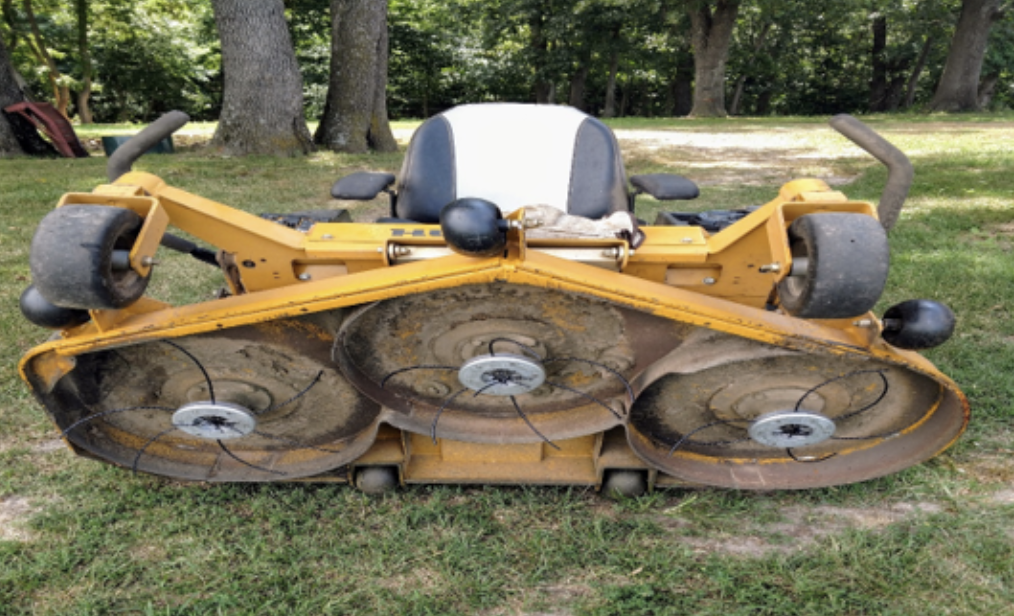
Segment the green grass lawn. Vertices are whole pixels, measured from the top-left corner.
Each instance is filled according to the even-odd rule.
[[[105,180],[105,159],[0,160],[0,290],[5,308],[0,322],[0,614],[655,614],[1014,614],[1014,216],[1014,116],[875,116],[870,123],[911,155],[917,174],[911,198],[891,237],[892,268],[883,306],[917,296],[948,302],[960,320],[954,339],[926,355],[965,389],[973,408],[972,426],[955,447],[929,463],[864,484],[802,492],[746,493],[723,490],[665,490],[637,499],[612,503],[583,488],[417,487],[372,498],[341,485],[221,485],[187,484],[141,475],[71,456],[16,374],[18,357],[50,334],[23,321],[15,305],[29,279],[28,252],[34,227],[65,191],[88,191]],[[703,186],[694,210],[766,203],[784,181],[801,176],[825,177],[852,198],[876,201],[886,174],[870,159],[814,119],[615,120],[631,173],[666,171],[686,174]],[[145,157],[136,166],[186,190],[257,213],[330,207],[329,186],[339,177],[360,169],[398,171],[401,156],[316,153],[302,159],[220,158],[203,147],[214,126],[186,126],[177,155]],[[206,300],[220,282],[182,257],[166,255],[151,286],[152,295],[175,302]],[[134,132],[139,126],[81,126],[83,139]],[[353,207],[353,216],[364,219],[385,210],[381,200]],[[661,206],[642,198],[637,211],[650,221]],[[416,124],[394,127],[405,137]]]

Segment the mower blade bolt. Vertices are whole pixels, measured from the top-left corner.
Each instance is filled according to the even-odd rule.
[[[748,429],[749,437],[759,444],[777,448],[791,448],[817,444],[825,441],[835,435],[836,423],[828,417],[818,413],[807,411],[786,411],[769,412],[755,419]]]
[[[255,431],[257,423],[255,415],[245,407],[233,403],[204,401],[185,404],[175,411],[172,420],[173,426],[187,434],[209,440],[225,440],[243,437]]]
[[[528,357],[504,353],[493,355],[480,355],[469,360],[459,369],[458,378],[462,385],[475,391],[497,396],[509,396],[526,393],[537,389],[545,380],[546,374],[541,362]]]

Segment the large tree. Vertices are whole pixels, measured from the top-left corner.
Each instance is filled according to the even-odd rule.
[[[690,115],[696,117],[723,117],[727,115],[725,100],[726,63],[728,58],[730,44],[741,0],[689,0],[688,9],[691,20],[691,38],[694,52],[695,76],[694,102]]]
[[[304,154],[314,149],[303,113],[302,81],[285,18],[283,0],[212,0],[215,20],[221,42],[224,83],[222,111],[212,145],[227,154],[238,156],[257,154],[290,156]]]
[[[961,12],[942,74],[929,108],[935,111],[973,111],[979,109],[979,83],[990,30],[994,22],[1002,18],[1009,5],[997,0],[963,0]]]
[[[386,102],[388,55],[387,0],[331,0],[332,32],[330,78],[324,113],[314,139],[317,144],[331,150],[345,152],[364,152],[370,149],[387,152],[397,151],[397,144],[389,125]]]

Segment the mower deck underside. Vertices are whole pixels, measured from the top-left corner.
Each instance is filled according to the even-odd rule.
[[[34,389],[74,450],[139,471],[206,481],[345,480],[349,470],[371,466],[395,467],[402,482],[599,484],[609,470],[645,471],[651,484],[707,484],[755,489],[816,487],[857,481],[886,474],[935,455],[958,437],[968,416],[963,399],[947,379],[912,354],[873,353],[835,342],[822,350],[758,341],[652,314],[587,294],[492,281],[389,298],[375,303],[188,335],[106,345],[75,357],[76,365],[51,384],[31,361],[25,366]],[[777,411],[791,424],[763,443],[756,434]],[[810,444],[819,426],[814,415],[833,421],[833,434]]]

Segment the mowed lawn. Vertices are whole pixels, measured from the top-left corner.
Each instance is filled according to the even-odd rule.
[[[624,614],[1004,614],[1014,610],[1014,195],[1014,116],[876,116],[868,123],[910,154],[917,173],[911,199],[891,236],[892,268],[883,306],[919,296],[949,303],[959,318],[953,340],[926,355],[965,389],[973,408],[972,426],[953,449],[925,464],[883,479],[845,487],[797,492],[748,493],[725,490],[667,490],[615,503],[583,488],[416,486],[381,497],[369,497],[345,486],[292,483],[261,485],[190,484],[151,477],[72,456],[16,374],[18,357],[50,334],[21,319],[17,299],[29,280],[28,253],[34,227],[65,191],[88,191],[105,180],[105,158],[98,151],[84,160],[0,160],[0,349],[0,615],[15,614]],[[783,182],[798,177],[824,177],[852,198],[876,201],[886,174],[875,162],[816,119],[616,120],[630,173],[666,171],[687,175],[703,188],[692,209],[735,208],[767,202]],[[340,176],[362,169],[398,171],[401,155],[352,156],[321,152],[301,159],[216,158],[204,146],[214,126],[185,126],[177,155],[144,157],[136,166],[188,191],[253,212],[282,212],[331,207],[330,186]],[[213,270],[169,253],[157,269],[150,293],[179,303],[206,300],[222,284]],[[85,140],[137,130],[128,126],[81,128]],[[386,209],[381,201],[353,206],[353,217],[365,219]],[[637,212],[650,221],[661,206],[642,197]],[[406,141],[416,123],[396,124],[398,137]]]

